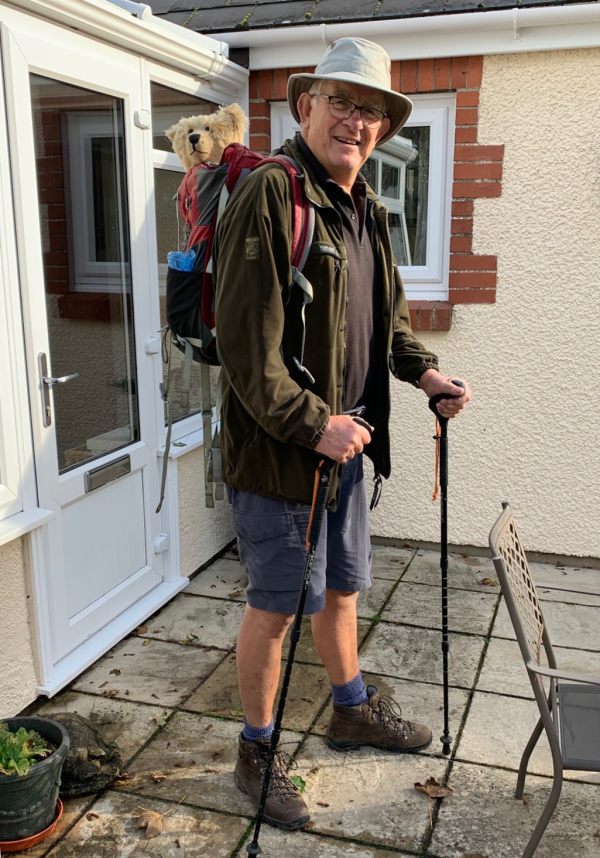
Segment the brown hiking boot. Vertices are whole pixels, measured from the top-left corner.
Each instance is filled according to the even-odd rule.
[[[286,757],[278,750],[275,754],[269,788],[264,813],[264,821],[273,826],[287,830],[302,828],[310,819],[308,809],[299,791],[286,774]],[[233,778],[237,786],[242,792],[248,795],[257,809],[259,804],[262,787],[263,774],[267,764],[270,750],[270,742],[266,741],[248,742],[240,734],[238,756]]]
[[[343,706],[335,704],[326,732],[326,740],[328,745],[335,750],[346,751],[366,745],[393,752],[411,752],[427,747],[432,741],[432,731],[425,725],[403,719],[400,707],[392,698],[380,696],[375,686],[369,686],[367,690],[368,702],[355,706]]]

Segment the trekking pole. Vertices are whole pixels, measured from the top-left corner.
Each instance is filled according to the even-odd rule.
[[[275,754],[279,741],[286,699],[297,645],[300,639],[302,618],[323,516],[326,506],[331,470],[335,463],[325,458],[319,461],[315,474],[315,483],[311,511],[306,538],[307,556],[290,638],[289,650],[284,673],[273,730],[267,763],[263,776],[262,787],[252,842],[246,846],[246,850],[249,856],[259,856],[262,851],[258,843],[272,772]]]
[[[429,406],[437,418],[440,428],[439,437],[439,479],[441,499],[441,535],[440,556],[441,578],[442,608],[442,637],[444,725],[443,734],[440,738],[443,755],[450,755],[452,739],[449,730],[449,687],[448,664],[449,647],[448,620],[448,541],[447,518],[448,456],[447,430],[448,418],[438,414],[437,405],[442,399],[455,398],[448,394],[441,393],[434,396],[429,400]],[[452,383],[464,389],[464,384],[458,380],[453,380]]]

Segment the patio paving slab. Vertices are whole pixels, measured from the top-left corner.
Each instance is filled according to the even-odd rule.
[[[147,796],[219,811],[225,811],[251,817],[254,812],[249,799],[236,788],[233,778],[240,730],[240,723],[188,713],[178,713],[146,747],[128,768],[127,778],[116,784],[117,788],[129,793],[136,793],[139,802],[143,804]],[[281,734],[280,747],[285,753],[294,754],[301,740],[301,735],[286,730]]]
[[[443,751],[439,739],[443,731],[443,700],[441,686],[378,676],[371,673],[363,673],[363,678],[366,684],[376,686],[381,694],[392,696],[401,707],[403,717],[409,720],[425,723],[431,727],[433,734],[433,740],[429,748],[422,750],[419,754],[439,754]],[[451,735],[455,735],[461,722],[469,696],[468,692],[458,689],[451,689],[449,695],[450,710],[449,714]],[[311,732],[317,735],[325,735],[326,729],[332,709],[327,706]]]
[[[302,831],[284,832],[265,825],[261,830],[259,842],[265,858],[308,858],[314,856],[318,858],[393,858],[415,858],[406,853],[388,849],[384,851],[374,847],[359,845],[348,841],[338,840],[328,837]],[[236,858],[247,858],[246,845],[252,840],[252,833],[237,854]]]
[[[449,587],[492,593],[500,591],[500,586],[490,557],[468,556],[457,553],[450,553],[448,559],[448,573]],[[441,577],[440,564],[440,557],[438,552],[418,550],[415,557],[402,580],[406,582],[435,585],[439,585]]]
[[[548,797],[551,785],[551,780],[532,777],[526,782],[525,801],[514,799],[516,775],[504,770],[454,763],[448,782],[454,790],[453,796],[443,800],[429,851],[440,858],[464,858],[465,854],[486,858],[516,858],[521,855]],[[597,833],[600,814],[600,790],[595,786],[565,782],[559,803],[536,852],[536,858],[597,858],[599,847]]]
[[[415,782],[423,782],[433,776],[441,783],[448,765],[447,761],[432,757],[407,754],[391,754],[367,748],[347,753],[333,752],[317,737],[310,737],[302,747],[297,758],[298,768],[297,773],[306,783],[304,795],[311,813],[310,829],[317,832],[379,845],[393,846],[397,849],[418,851],[430,824],[429,799],[415,790]]]
[[[533,690],[517,642],[498,638],[492,638],[488,647],[483,667],[477,683],[477,690],[525,697],[533,699]],[[561,648],[556,650],[559,667],[568,670],[596,675],[600,674],[600,667],[598,653],[566,648]]]
[[[441,588],[428,585],[407,583],[401,581],[382,614],[382,619],[441,630]],[[468,632],[473,634],[486,635],[489,631],[498,598],[495,594],[455,589],[449,592],[448,605],[449,631]]]
[[[600,569],[575,566],[567,566],[560,564],[552,564],[536,562],[530,562],[529,567],[537,587],[544,587],[593,593],[600,596]]]
[[[374,578],[372,584],[368,590],[361,593],[358,600],[357,609],[358,616],[364,618],[369,619],[379,615],[394,586],[396,586],[396,581],[388,579]]]
[[[539,717],[536,701],[481,692],[475,692],[464,730],[457,751],[457,757],[465,761],[518,769],[522,753]],[[534,774],[551,775],[553,771],[550,749],[547,738],[543,732],[529,762],[528,770]],[[564,779],[585,781],[596,784],[600,783],[600,773],[591,772],[565,771]]]
[[[561,646],[600,652],[600,611],[597,607],[569,604],[558,602],[541,601],[541,606],[549,632],[551,641],[554,647]],[[510,639],[517,639],[503,598],[492,630],[492,636]]]
[[[91,795],[67,800],[63,799],[64,807],[63,814],[57,825],[56,829],[49,838],[19,854],[24,854],[29,858],[41,858],[47,854],[50,847],[58,842],[62,839],[69,828],[79,819],[86,810],[95,800],[95,796]]]
[[[65,712],[78,714],[88,720],[106,742],[116,742],[124,765],[162,724],[172,710],[129,701],[70,691],[66,691],[39,707],[39,714],[51,717],[55,713]]]
[[[231,650],[235,644],[244,609],[243,604],[200,596],[192,596],[180,594],[170,602],[149,622],[145,637],[194,645]]]
[[[66,858],[85,855],[91,858],[139,858],[146,856],[157,858],[181,855],[187,858],[228,858],[243,834],[247,824],[246,820],[218,813],[146,799],[141,805],[137,797],[109,791],[91,807],[68,834],[49,854],[54,858]],[[147,838],[139,816],[146,810],[160,814],[164,830],[156,836]]]
[[[168,708],[176,706],[194,690],[202,680],[217,666],[224,656],[222,651],[194,646],[190,647],[138,637],[130,637],[119,644],[98,662],[77,679],[71,687],[74,690],[158,705]]]
[[[396,581],[404,573],[406,568],[412,560],[415,554],[415,548],[407,548],[378,545],[374,543],[372,546],[372,571],[373,577],[380,578],[385,578]]]
[[[220,558],[209,567],[203,570],[194,577],[184,591],[184,593],[241,601],[245,601],[245,591],[247,584],[247,577],[241,563],[237,560],[226,558]]]
[[[330,694],[330,685],[323,666],[318,666],[296,664],[293,669],[286,702],[284,724],[287,729],[303,732],[307,730]],[[232,719],[240,722],[243,716],[238,689],[235,656],[231,655],[227,658],[189,699],[182,705],[185,710]],[[279,685],[278,696],[283,676],[283,669]]]
[[[381,621],[374,629],[360,653],[360,661],[362,669],[387,676],[426,682],[442,683],[442,671],[441,632],[399,625]],[[472,688],[485,642],[484,637],[450,633],[449,673],[450,684],[466,688]]]

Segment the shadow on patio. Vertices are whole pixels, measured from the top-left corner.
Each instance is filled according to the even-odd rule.
[[[513,799],[519,757],[537,718],[537,709],[489,558],[451,554],[450,559],[450,683],[452,757],[441,755],[442,714],[439,558],[436,552],[415,548],[374,545],[373,588],[359,602],[362,669],[367,681],[397,698],[406,716],[428,722],[435,732],[432,747],[416,755],[394,756],[370,749],[340,755],[328,749],[322,739],[328,716],[330,690],[306,626],[298,650],[285,717],[281,747],[295,758],[295,775],[303,780],[312,818],[307,830],[288,834],[263,826],[260,840],[265,858],[384,858],[391,855],[451,858],[519,858],[549,792],[551,760],[544,736],[533,756],[524,801]],[[67,801],[63,819],[53,839],[27,852],[28,856],[164,856],[245,858],[253,810],[232,779],[241,714],[235,679],[235,639],[244,599],[244,574],[235,553],[229,550],[192,579],[187,589],[52,700],[32,706],[42,715],[69,710],[90,719],[104,737],[119,744],[125,776],[100,794]],[[531,563],[562,667],[597,672],[600,655],[599,596],[588,596],[578,590],[598,589],[599,570]],[[596,858],[600,853],[600,802],[599,775],[568,771],[561,801],[536,854],[540,858]],[[414,788],[431,776],[454,789],[450,798],[433,801]],[[165,831],[147,840],[140,816],[146,809],[160,813]]]

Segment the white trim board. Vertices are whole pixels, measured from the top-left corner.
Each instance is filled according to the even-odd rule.
[[[398,19],[385,19],[316,26],[303,26],[213,34],[214,38],[227,41],[231,48],[250,48],[249,65],[251,70],[301,66],[316,64],[323,54],[324,44],[345,36],[361,36],[380,43],[395,60],[586,48],[600,46],[600,4],[584,3],[565,6],[502,10]]]

